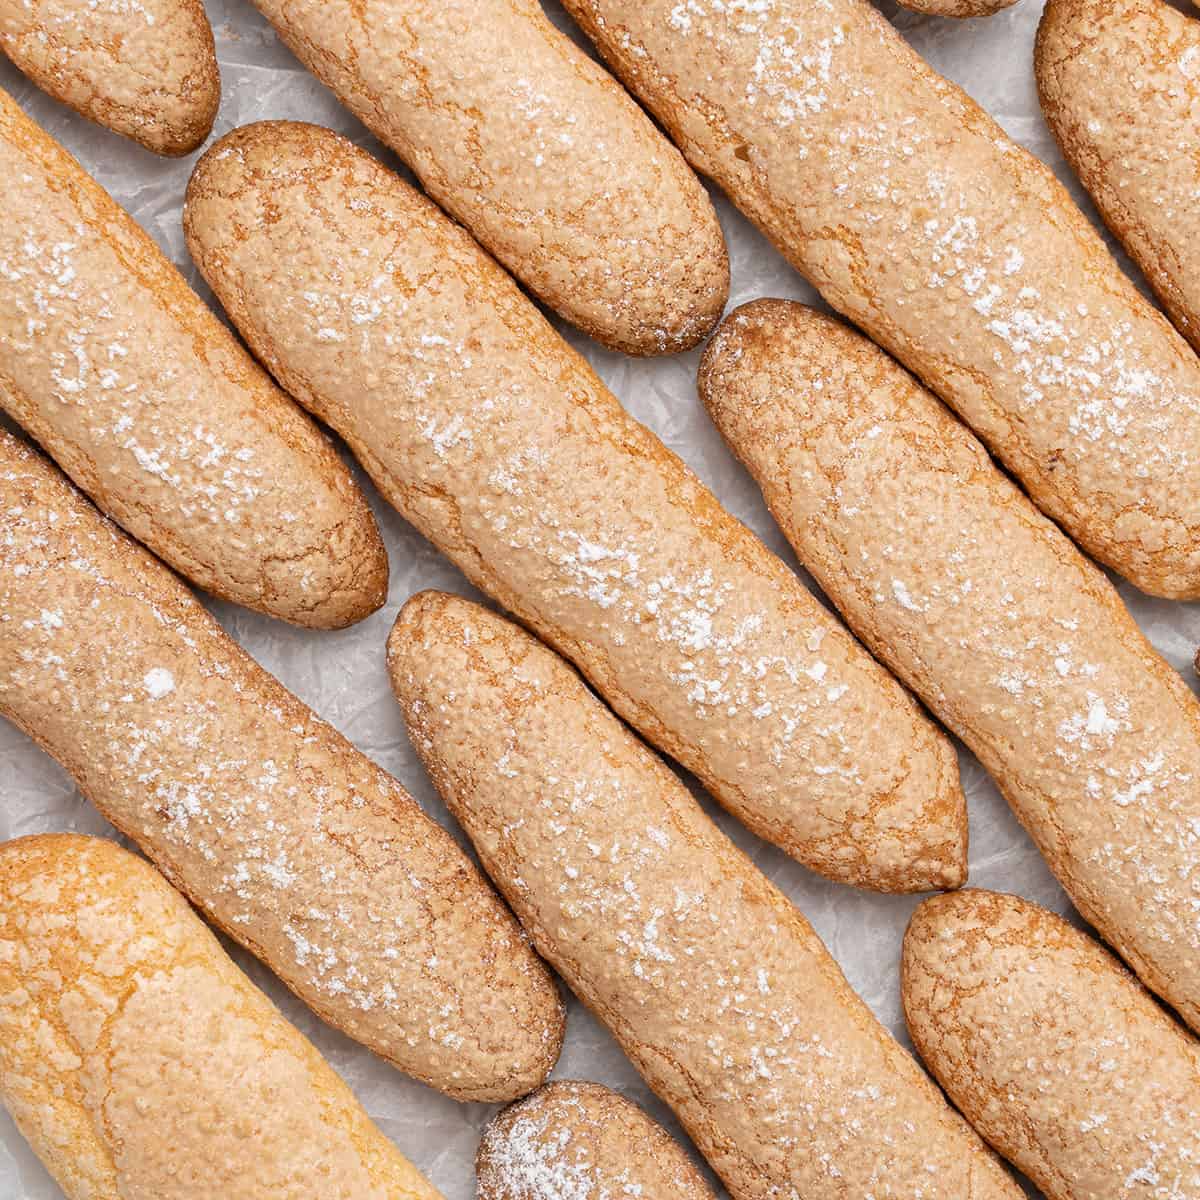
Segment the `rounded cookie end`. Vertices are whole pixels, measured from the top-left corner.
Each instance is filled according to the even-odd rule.
[[[501,1111],[485,1129],[475,1158],[479,1200],[560,1200],[569,1185],[570,1192],[653,1196],[657,1200],[712,1200],[712,1193],[700,1171],[679,1144],[636,1104],[609,1088],[592,1082],[567,1080],[551,1082],[522,1101]]]

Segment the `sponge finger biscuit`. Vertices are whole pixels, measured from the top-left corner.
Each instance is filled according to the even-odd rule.
[[[280,392],[144,233],[77,163],[0,91],[0,176],[9,181],[0,231],[0,407],[13,417],[108,514],[174,568],[209,592],[295,623],[320,628],[345,626],[379,608],[386,590],[387,557],[365,499],[326,437]]]
[[[566,0],[566,5],[626,82],[677,140],[695,166],[714,178],[834,308],[870,334],[957,411],[1020,480],[1034,500],[1086,550],[1153,595],[1200,598],[1200,361],[1169,323],[1141,296],[1049,169],[1010,139],[966,94],[933,72],[867,0],[768,0],[750,5],[694,0]]]
[[[1037,39],[1035,66],[1042,109],[1062,151],[1093,198],[1105,220],[1139,266],[1180,331],[1200,351],[1200,115],[1200,21],[1159,0],[1053,0],[1045,8]]]
[[[618,84],[548,20],[538,0],[375,0],[369,5],[347,0],[254,0],[291,49],[368,127],[415,171],[427,191],[543,302],[608,346],[635,355],[684,350],[704,338],[723,310],[728,288],[728,260],[719,224],[706,192],[682,158]]]
[[[727,320],[709,347],[701,374],[701,394],[726,439],[751,470],[798,555],[860,636],[976,754],[992,775],[1077,906],[1158,994],[1200,1031],[1200,870],[1200,706],[1177,673],[1153,651],[1111,585],[991,462],[980,443],[907,373],[858,333],[801,305],[771,300],[746,306]]]
[[[501,903],[447,832],[427,817],[400,786],[240,650],[173,576],[104,519],[41,457],[0,432],[0,711],[64,765],[87,797],[225,932],[251,950],[324,1019],[422,1081],[463,1099],[513,1099],[539,1085],[554,1064],[562,1038],[562,1013],[554,985]]]
[[[287,122],[249,126],[223,139],[200,161],[189,189],[184,221],[192,255],[250,344],[290,392],[343,435],[387,499],[482,588],[573,659],[623,716],[702,779],[720,801],[758,833],[832,878],[888,891],[961,884],[965,867],[965,812],[953,751],[900,689],[757,538],[729,515],[678,458],[628,414],[491,259],[434,207],[364,152],[325,130]]]
[[[0,1099],[70,1200],[194,1200],[201,1195],[231,1200],[307,1200],[319,1179],[321,1200],[440,1200],[438,1193],[375,1127],[348,1089],[310,1044],[241,973],[179,895],[146,863],[104,839],[48,834],[8,842],[0,855]]]
[[[220,83],[212,32],[201,0],[87,0],[0,0],[0,49],[40,87],[87,118],[136,141],[155,153],[174,156],[190,153],[209,135],[220,100]]]
[[[389,670],[413,742],[437,786],[539,949],[610,1031],[656,1093],[670,1106],[736,1200],[797,1196],[820,1200],[858,1196],[921,1196],[928,1200],[1017,1200],[1021,1193],[910,1057],[875,1021],[799,911],[713,826],[675,775],[594,698],[566,663],[508,621],[457,597],[425,592],[406,603],[389,640]]]
[[[602,1197],[646,1197],[652,1200],[714,1200],[711,1190],[684,1150],[638,1106],[600,1084],[576,1081],[554,1081],[497,1115],[485,1130],[476,1159],[479,1200],[559,1200],[568,1186],[573,1194]]]
[[[909,1030],[922,1057],[954,1101],[991,1144],[1034,1181],[1049,1200],[1189,1196],[1200,1194],[1200,1048],[1105,950],[1056,915],[1018,897],[972,890],[927,901],[913,915],[903,946],[902,991]]]

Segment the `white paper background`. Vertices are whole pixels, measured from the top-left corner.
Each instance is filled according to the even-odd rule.
[[[392,567],[387,608],[347,632],[311,634],[221,603],[212,606],[229,632],[297,694],[406,785],[437,819],[455,828],[409,746],[385,675],[383,647],[397,609],[412,592],[431,586],[472,593],[460,574],[380,500],[363,477],[387,542]],[[456,1103],[410,1080],[321,1024],[240,950],[237,958],[344,1076],[381,1127],[451,1200],[466,1200],[474,1194],[473,1159],[480,1131],[495,1108]],[[1041,3],[1026,0],[988,21],[953,22],[917,17],[888,5],[888,13],[933,65],[965,87],[1015,138],[1048,162],[1081,195],[1054,146],[1038,109],[1032,70],[1032,47]],[[724,503],[791,563],[794,559],[766,513],[757,491],[723,445],[694,394],[698,351],[667,360],[634,361],[602,350],[580,334],[564,330],[633,413],[690,463]],[[902,933],[916,899],[875,896],[821,881],[717,812],[718,822],[799,905],[881,1021],[905,1041],[898,991],[898,959]],[[244,0],[207,0],[221,66],[223,97],[214,137],[253,119],[303,118],[344,132],[396,164],[292,57],[255,10]],[[189,279],[211,301],[186,255],[180,223],[182,195],[195,157],[168,162],[87,123],[41,94],[7,63],[0,60],[0,83],[86,166],[156,239]],[[113,832],[80,797],[64,773],[11,727],[0,721],[0,839],[51,830]],[[1070,907],[1031,844],[973,758],[963,752],[962,764],[971,817],[971,883],[1014,891],[1066,913]],[[815,294],[724,200],[717,201],[733,260],[731,306],[765,294],[815,300]],[[556,1077],[588,1077],[621,1088],[679,1132],[605,1032],[572,1001],[566,1043]],[[1157,647],[1193,683],[1189,657],[1200,640],[1198,607],[1146,600],[1124,584],[1121,591]],[[52,1200],[60,1195],[5,1115],[0,1111],[0,1196],[8,1200]],[[569,29],[568,20],[552,5],[554,19]]]

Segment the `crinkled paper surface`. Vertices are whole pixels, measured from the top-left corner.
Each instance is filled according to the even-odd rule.
[[[384,642],[398,608],[413,592],[433,586],[473,594],[459,573],[380,500],[360,472],[391,552],[391,585],[387,608],[350,630],[333,633],[308,633],[222,603],[214,606],[227,630],[293,691],[405,784],[437,820],[455,828],[408,744],[384,669]],[[449,1200],[466,1200],[474,1194],[473,1160],[480,1131],[495,1110],[489,1105],[461,1105],[410,1080],[324,1025],[240,950],[237,959],[332,1062],[386,1133],[423,1169]],[[1032,49],[1041,3],[1023,0],[1016,7],[989,19],[958,22],[916,16],[888,5],[888,14],[935,67],[965,87],[1016,139],[1048,162],[1081,198],[1040,115],[1033,78]],[[703,800],[723,828],[802,909],[880,1020],[906,1043],[899,996],[898,964],[901,938],[916,899],[871,895],[820,880],[749,834]],[[589,358],[625,405],[689,463],[727,506],[791,563],[795,562],[751,482],[724,446],[694,393],[699,352],[662,360],[626,360],[567,328],[563,333]],[[207,0],[221,66],[223,97],[214,137],[256,118],[301,118],[340,130],[396,165],[339,103],[295,61],[247,0]],[[6,62],[0,62],[0,83],[86,166],[156,239],[194,285],[212,300],[186,255],[180,221],[185,185],[196,156],[168,162],[90,124],[44,96]],[[111,828],[83,801],[63,771],[10,726],[0,723],[0,839],[57,829],[112,834]],[[1014,891],[1066,913],[1070,905],[975,759],[963,752],[963,780],[970,802],[971,883]],[[721,198],[717,202],[732,256],[732,306],[763,295],[816,300],[815,294],[756,231]],[[571,1002],[566,1045],[555,1076],[591,1078],[622,1089],[679,1132],[604,1030],[575,1002]],[[1200,640],[1200,608],[1145,599],[1123,584],[1121,593],[1159,650],[1191,681],[1190,655]],[[55,1200],[60,1194],[5,1115],[0,1111],[0,1196],[5,1200]],[[553,17],[567,29],[571,24],[554,5]]]

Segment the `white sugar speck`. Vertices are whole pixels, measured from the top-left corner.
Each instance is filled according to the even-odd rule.
[[[146,691],[153,700],[161,699],[175,690],[175,681],[171,672],[164,667],[154,667],[144,675],[143,682]]]

